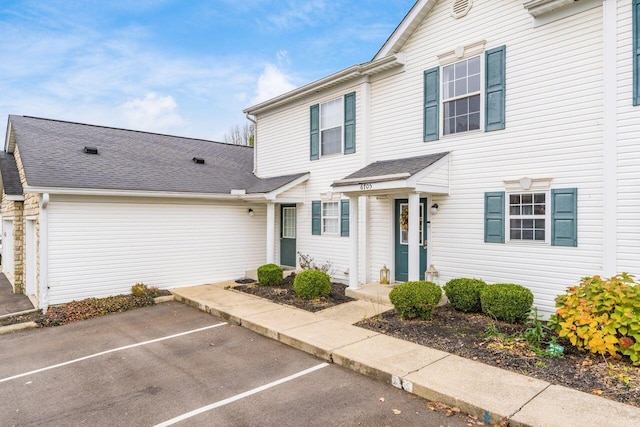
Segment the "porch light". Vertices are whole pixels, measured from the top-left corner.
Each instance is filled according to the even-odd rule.
[[[435,203],[431,206],[430,211],[432,214],[436,214],[438,213],[439,205],[436,203]]]
[[[248,211],[248,215],[251,217],[255,216],[254,215],[254,210],[251,208],[249,208]]]
[[[380,270],[380,284],[388,284],[389,282],[389,276],[390,270],[386,267],[386,263]]]

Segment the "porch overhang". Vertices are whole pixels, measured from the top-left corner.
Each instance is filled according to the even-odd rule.
[[[362,195],[371,195],[369,196],[414,193],[424,193],[449,195],[449,152],[443,152],[430,155],[376,162],[371,164],[332,184],[333,189],[351,197]]]

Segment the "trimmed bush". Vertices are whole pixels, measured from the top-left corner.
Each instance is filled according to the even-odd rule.
[[[265,264],[257,269],[258,281],[260,286],[272,286],[280,284],[283,278],[283,269],[279,266],[275,264]]]
[[[533,295],[530,290],[520,285],[507,283],[501,284],[487,285],[480,293],[482,312],[497,319],[512,323],[516,323],[526,319],[531,310],[533,302]]]
[[[389,297],[395,309],[403,319],[408,319],[419,318],[425,320],[430,320],[434,309],[439,302],[442,296],[442,291],[440,287],[434,283],[426,281],[413,281],[404,283],[394,287],[391,291]]]
[[[453,308],[460,311],[467,312],[477,313],[482,311],[481,301],[480,300],[480,293],[483,288],[487,286],[485,282],[479,279],[463,278],[451,279],[444,287],[445,292],[448,299]]]
[[[318,270],[304,270],[296,275],[294,280],[293,287],[294,291],[298,297],[306,300],[313,299],[329,295],[331,291],[331,280],[328,274]]]
[[[588,349],[591,353],[608,354],[614,356],[623,355],[630,358],[633,364],[640,365],[640,284],[636,283],[628,274],[624,273],[606,279],[596,276],[583,278],[579,285],[569,288],[566,293],[556,298],[556,314],[550,322],[557,329],[559,336],[567,338],[574,346]]]

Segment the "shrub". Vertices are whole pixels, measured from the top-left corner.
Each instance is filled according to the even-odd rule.
[[[257,272],[259,285],[266,286],[271,286],[280,284],[283,278],[283,269],[279,266],[275,264],[265,264],[258,268]]]
[[[503,320],[510,323],[514,323],[525,320],[531,310],[533,302],[533,295],[530,290],[520,285],[504,283],[506,284],[499,284],[489,285],[482,289],[480,293],[481,304],[483,312],[499,320]]]
[[[627,273],[623,273],[604,280],[601,276],[585,277],[578,286],[570,287],[566,293],[556,298],[556,314],[551,320],[560,337],[567,337],[573,346],[585,348],[594,353],[616,355],[621,354],[628,357],[636,365],[640,365],[640,286]]]
[[[439,302],[442,296],[442,292],[440,287],[434,283],[426,281],[414,281],[404,283],[394,287],[390,292],[389,297],[395,309],[403,319],[412,319],[417,317],[426,320],[430,320],[434,309]]]
[[[480,293],[483,288],[487,286],[485,282],[479,279],[463,278],[451,279],[444,287],[446,295],[453,308],[460,311],[467,312],[481,312],[482,310],[480,299]]]
[[[298,297],[307,300],[329,295],[331,291],[331,281],[330,277],[327,273],[317,270],[304,270],[296,275],[294,280],[293,287],[294,291]]]
[[[145,284],[141,283],[137,283],[131,287],[131,293],[132,295],[140,297],[149,295],[149,290]]]

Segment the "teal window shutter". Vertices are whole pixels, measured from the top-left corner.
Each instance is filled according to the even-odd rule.
[[[322,224],[321,216],[322,208],[321,201],[312,201],[312,235],[321,235],[321,222]]]
[[[502,46],[485,52],[485,131],[492,131],[505,129],[505,96],[506,64],[505,60],[506,50],[506,46]]]
[[[436,67],[424,72],[424,101],[423,124],[423,139],[425,142],[439,139],[439,67]]]
[[[570,188],[568,189],[551,189],[551,244],[554,246],[564,246],[577,247],[577,188]]]
[[[352,92],[344,96],[344,154],[350,154],[355,153],[356,149],[355,142],[355,125],[356,115],[355,111],[356,107],[356,93]]]
[[[485,235],[485,242],[490,243],[505,243],[505,192],[485,192],[485,216],[484,221],[485,225],[484,229]]]
[[[633,0],[632,18],[633,24],[633,105],[635,106],[640,105],[640,0]]]
[[[319,138],[320,136],[319,129],[319,105],[317,104],[310,107],[310,160],[319,160],[319,154],[320,142]]]
[[[348,199],[343,199],[340,203],[340,212],[341,232],[341,236],[349,236],[349,212],[350,204]]]

